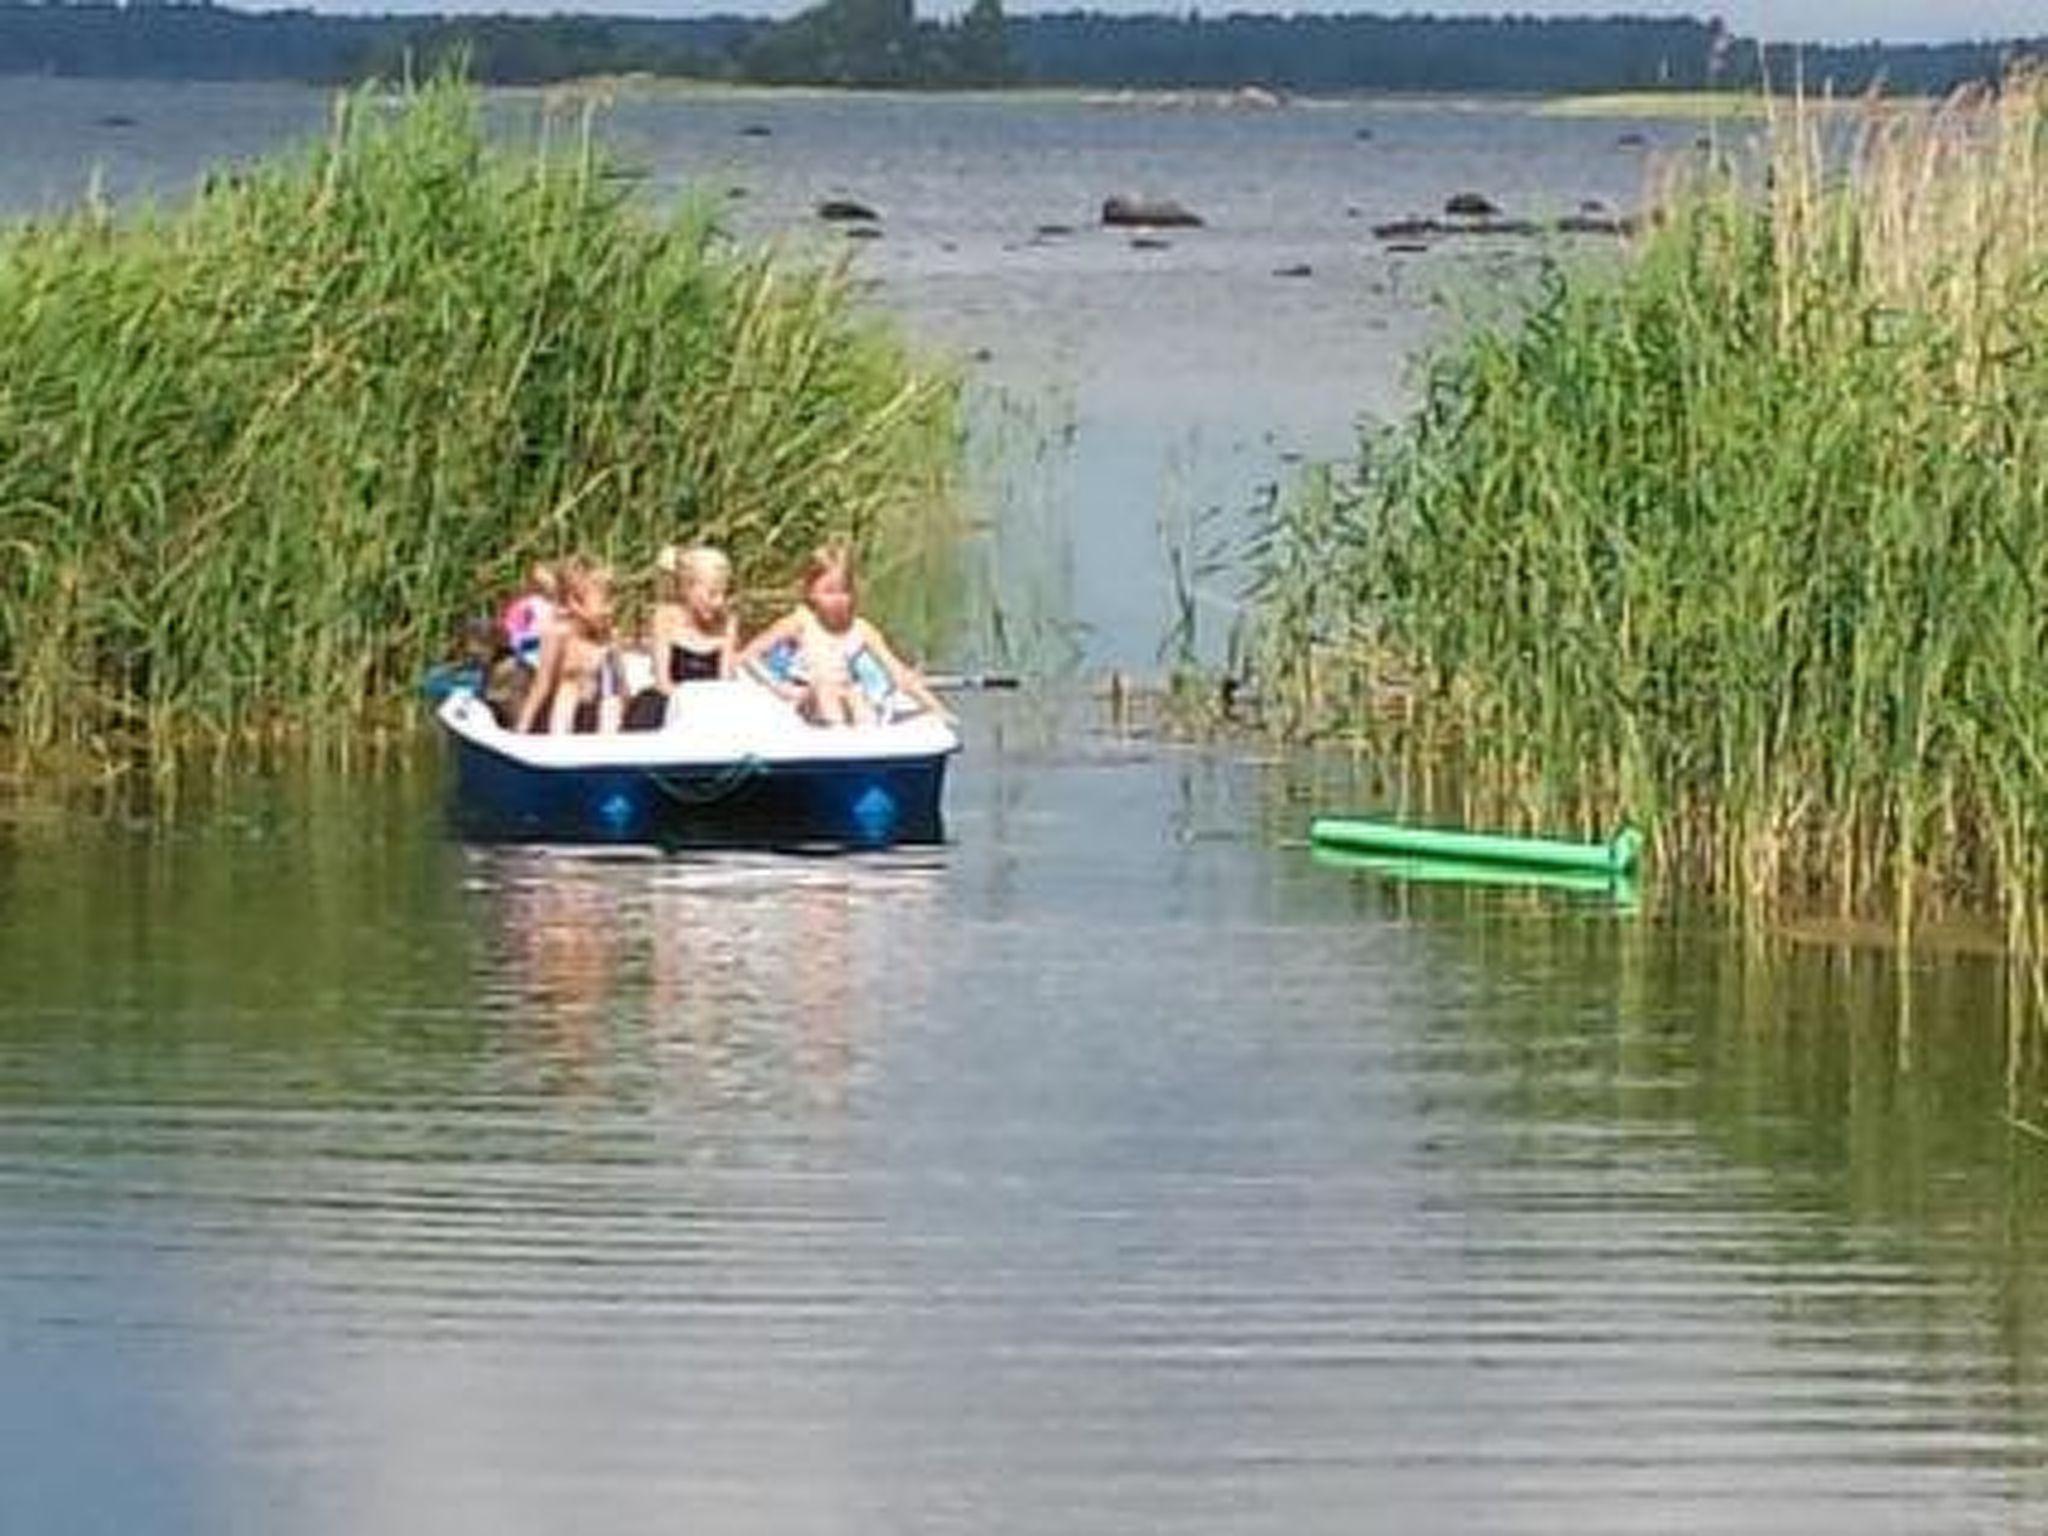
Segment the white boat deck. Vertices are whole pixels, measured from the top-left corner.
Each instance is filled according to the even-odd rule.
[[[610,734],[520,734],[501,727],[484,701],[463,692],[449,696],[436,713],[450,733],[479,747],[535,768],[571,769],[603,767],[719,767],[747,761],[766,764],[929,759],[959,750],[958,734],[943,719],[924,713],[876,725],[829,727],[808,724],[789,705],[757,683],[743,680],[692,682],[675,690],[663,728]]]

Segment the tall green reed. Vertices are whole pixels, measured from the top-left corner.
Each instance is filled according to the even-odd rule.
[[[0,232],[0,733],[20,755],[66,750],[101,759],[197,741],[227,744],[282,732],[314,742],[347,742],[378,707],[402,697],[471,615],[536,559],[581,550],[643,573],[660,543],[707,538],[729,547],[745,580],[777,583],[827,536],[890,551],[889,570],[939,559],[950,541],[957,434],[955,381],[912,357],[887,325],[856,308],[843,269],[732,246],[698,203],[660,217],[638,205],[592,141],[589,119],[549,121],[528,147],[487,140],[475,91],[446,77],[390,98],[366,92],[339,100],[327,138],[300,156],[213,178],[187,205],[113,220],[96,207]]]
[[[1768,910],[1790,904],[1891,921],[1902,934],[1941,912],[1996,916],[2015,951],[2043,955],[2048,931],[2048,377],[2048,84],[2023,74],[1931,109],[1872,107],[1850,142],[1799,101],[1775,108],[1764,176],[1716,165],[1673,180],[1631,258],[1615,269],[1553,265],[1521,324],[1469,334],[1432,362],[1413,419],[1364,441],[1357,464],[1280,509],[1258,549],[1261,679],[1283,725],[1441,755],[1493,798],[1497,814],[1594,833],[1628,817],[1645,826],[1667,871]]]

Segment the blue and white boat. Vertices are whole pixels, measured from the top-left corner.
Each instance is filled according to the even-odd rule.
[[[788,704],[750,680],[688,683],[673,695],[666,723],[658,730],[566,735],[520,734],[502,727],[486,703],[465,689],[450,693],[435,711],[454,751],[453,814],[464,835],[486,840],[660,844],[669,846],[870,847],[943,841],[942,794],[947,760],[960,749],[957,734],[945,720],[926,714],[869,725],[822,728],[803,721]]]

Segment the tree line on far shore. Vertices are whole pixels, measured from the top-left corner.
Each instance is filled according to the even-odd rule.
[[[981,88],[1023,85],[1092,88],[1225,88],[1246,85],[1306,92],[1385,91],[1567,92],[1740,89],[1802,77],[1810,88],[1936,93],[2001,74],[2018,50],[2017,44],[1859,45],[1761,49],[1706,20],[1617,16],[1456,18],[1421,15],[1107,15],[1085,11],[1005,17],[999,0],[976,0],[950,21],[920,20],[911,0],[829,0],[782,20],[733,16],[662,18],[589,15],[425,17],[324,15],[145,0],[0,4],[0,74],[343,82],[427,71],[459,55],[474,78],[487,83],[536,84],[596,75],[637,73],[718,81],[880,88]]]

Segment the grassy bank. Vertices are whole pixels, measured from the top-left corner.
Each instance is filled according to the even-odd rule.
[[[1761,120],[1768,116],[1772,106],[1766,96],[1746,91],[1637,91],[1552,97],[1536,107],[1537,116],[1588,119],[1664,119],[1688,121]]]
[[[1835,121],[1780,108],[1768,178],[1708,174],[1672,189],[1662,215],[1619,271],[1557,270],[1519,326],[1470,335],[1433,363],[1414,419],[1364,445],[1360,461],[1278,515],[1262,551],[1263,681],[1287,724],[1438,754],[1507,818],[1598,833],[1627,817],[1644,826],[1667,875],[1763,905],[1878,918],[1904,934],[1923,918],[1964,911],[1997,919],[2013,949],[2042,955],[2048,884],[2048,298],[2048,88],[2021,77],[1997,97],[1874,119],[1846,152]]]
[[[445,79],[402,97],[341,100],[327,140],[296,158],[216,177],[187,205],[112,218],[91,208],[0,235],[0,733],[19,755],[71,750],[106,761],[136,749],[277,735],[335,741],[414,686],[424,665],[534,558],[583,549],[639,576],[662,542],[706,537],[729,546],[747,583],[780,583],[816,539],[840,532],[892,557],[871,569],[879,602],[916,586],[903,569],[944,547],[956,436],[954,383],[909,356],[889,328],[856,312],[841,274],[730,246],[700,209],[653,217],[590,143],[588,119],[551,119],[524,148],[486,142],[474,91]]]

